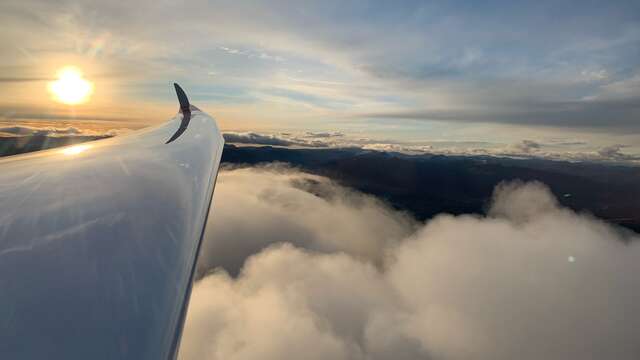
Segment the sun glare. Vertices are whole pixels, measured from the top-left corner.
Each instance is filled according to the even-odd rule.
[[[62,150],[62,153],[66,155],[76,155],[87,150],[91,146],[82,144],[83,145],[77,145],[66,148]]]
[[[86,102],[89,98],[93,91],[93,84],[89,81],[83,78],[81,72],[77,67],[69,66],[62,69],[58,72],[58,79],[49,83],[48,87],[50,92],[53,94],[55,100],[62,103],[70,105],[80,104]]]

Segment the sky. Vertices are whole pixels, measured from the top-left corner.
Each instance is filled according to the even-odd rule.
[[[589,158],[613,154],[612,160],[637,159],[640,149],[640,3],[632,1],[492,1],[488,2],[426,1],[242,1],[128,1],[2,1],[0,13],[3,29],[0,38],[0,123],[9,124],[88,127],[92,131],[137,128],[170,119],[177,107],[171,83],[178,82],[185,88],[192,102],[215,117],[225,132],[252,133],[271,135],[338,132],[350,140],[392,146],[459,151],[503,152],[517,149],[520,153]],[[73,64],[95,87],[88,102],[70,106],[56,102],[47,89],[59,69]]]
[[[32,135],[115,134],[159,123],[173,117],[178,107],[171,83],[180,82],[194,104],[216,118],[228,142],[296,147],[356,146],[380,150],[546,157],[575,160],[610,160],[640,163],[640,1],[305,1],[55,1],[3,0],[0,4],[0,136]],[[638,237],[594,217],[562,207],[546,186],[538,182],[498,184],[486,214],[439,215],[423,223],[371,196],[344,187],[325,178],[278,165],[222,169],[199,261],[181,348],[181,359],[327,358],[336,359],[638,359],[640,271]],[[48,90],[62,68],[73,65],[94,85],[88,101],[71,106],[57,101]]]

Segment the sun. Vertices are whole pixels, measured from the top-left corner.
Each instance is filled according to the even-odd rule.
[[[61,69],[58,73],[58,79],[49,83],[48,88],[56,101],[70,105],[74,105],[87,102],[93,92],[93,84],[82,77],[82,72],[77,68],[72,66],[68,66]]]

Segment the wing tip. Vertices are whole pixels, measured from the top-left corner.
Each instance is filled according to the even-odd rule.
[[[175,83],[173,83],[180,106],[180,108],[183,112],[188,111],[190,111],[190,104],[186,94],[179,84]]]

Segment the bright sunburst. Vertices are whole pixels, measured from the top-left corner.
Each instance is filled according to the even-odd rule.
[[[77,67],[69,66],[62,69],[58,72],[58,79],[49,83],[48,88],[53,95],[55,100],[62,103],[72,105],[84,103],[88,100],[93,91],[93,84],[89,81],[83,78],[81,72]]]

